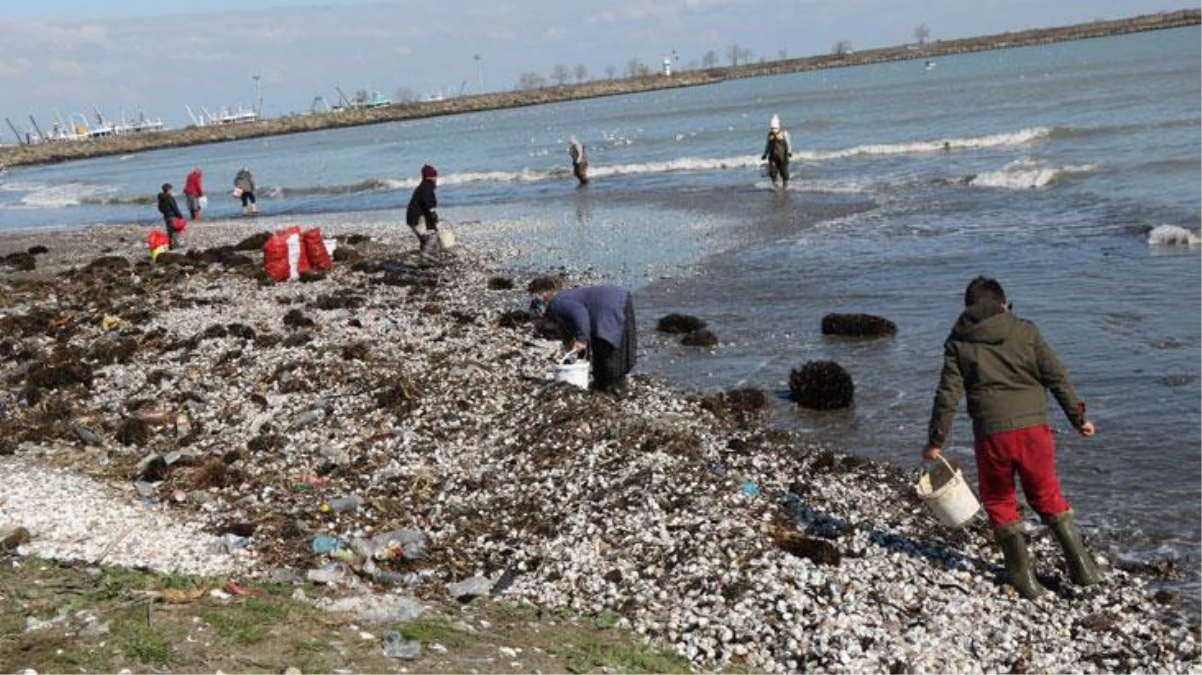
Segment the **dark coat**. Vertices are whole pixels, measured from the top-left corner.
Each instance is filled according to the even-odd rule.
[[[931,414],[928,442],[933,447],[944,447],[961,396],[967,393],[967,406],[976,438],[983,438],[1004,431],[1049,424],[1045,389],[1051,391],[1071,424],[1078,429],[1086,422],[1085,405],[1077,397],[1064,369],[1033,323],[1016,317],[1000,306],[989,306],[979,303],[965,310],[958,319],[944,345],[944,363]]]
[[[425,216],[426,226],[435,230],[438,222],[438,216],[435,210],[437,203],[435,192],[436,183],[432,180],[423,179],[413,192],[406,211],[406,222],[408,226],[415,227],[419,224],[421,216]]]

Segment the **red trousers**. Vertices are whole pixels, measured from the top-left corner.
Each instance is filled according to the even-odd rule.
[[[1070,509],[1063,498],[1054,465],[1055,451],[1050,426],[1042,425],[1002,432],[976,440],[974,446],[978,477],[978,490],[981,501],[994,527],[1019,521],[1019,516],[1014,477],[1017,471],[1028,504],[1045,520]]]

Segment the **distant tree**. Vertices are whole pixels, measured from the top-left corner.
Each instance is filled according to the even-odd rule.
[[[930,34],[930,31],[924,22],[913,30],[913,35],[915,39],[920,45],[925,43]]]
[[[848,40],[842,40],[837,42],[832,49],[832,53],[837,56],[844,56],[850,54],[852,51],[852,43]]]
[[[418,98],[412,90],[404,87],[399,87],[394,91],[392,99],[394,103],[409,103],[418,100]]]
[[[360,89],[355,92],[354,96],[353,101],[356,105],[362,105],[366,104],[369,99],[369,93],[364,89]]]
[[[550,70],[550,79],[560,86],[564,86],[571,77],[569,69],[564,65],[558,64]]]
[[[777,60],[786,60],[788,57],[787,53],[787,49],[783,48],[778,51],[777,56]]]
[[[644,74],[645,67],[637,57],[634,57],[628,62],[626,70],[627,76],[633,78]]]
[[[546,80],[542,75],[532,72],[527,72],[520,76],[517,86],[518,90],[527,90],[540,88],[546,86]]]
[[[609,80],[614,80],[617,70],[613,65],[607,65],[605,68],[605,72]]]
[[[584,83],[588,78],[588,71],[585,65],[581,64],[576,65],[574,70],[577,83]]]
[[[739,61],[742,51],[737,45],[732,45],[727,48],[727,52],[729,64],[733,67],[737,67],[739,65]]]
[[[702,62],[702,66],[707,69],[715,67],[718,61],[718,56],[713,50],[709,50],[704,54]]]

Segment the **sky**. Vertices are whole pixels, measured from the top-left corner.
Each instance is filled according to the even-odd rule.
[[[93,124],[97,108],[109,122],[146,116],[174,127],[189,125],[194,114],[261,107],[266,118],[311,110],[320,96],[329,106],[339,102],[338,86],[350,98],[360,91],[417,97],[515,89],[526,73],[554,83],[556,66],[573,81],[625,75],[636,62],[654,69],[675,52],[674,68],[700,67],[712,51],[718,65],[728,65],[732,46],[754,61],[831,53],[837,43],[846,42],[855,50],[916,42],[917,28],[925,26],[929,40],[950,39],[1200,7],[1199,0],[606,0],[588,3],[577,0],[330,0],[314,2],[276,0],[179,2],[156,0],[0,0],[0,113],[23,133],[31,128],[31,114],[45,131],[57,120],[77,120],[84,113]],[[0,142],[11,144],[16,140],[7,124],[0,128]]]

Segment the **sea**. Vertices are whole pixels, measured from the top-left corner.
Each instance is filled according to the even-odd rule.
[[[424,163],[438,166],[440,213],[467,247],[507,247],[514,271],[579,270],[634,290],[640,337],[639,368],[702,395],[751,386],[771,393],[771,423],[849,452],[917,471],[947,333],[959,313],[966,283],[979,274],[1000,280],[1018,316],[1035,322],[1066,368],[1098,429],[1097,437],[1081,439],[1051,404],[1062,488],[1085,530],[1114,562],[1172,563],[1185,574],[1185,599],[1197,612],[1202,533],[1202,41],[1195,27],[941,57],[926,67],[921,59],[729,81],[704,86],[264,138],[4,170],[0,175],[0,232],[77,229],[108,223],[160,224],[153,198],[163,181],[181,187],[191,167],[204,169],[210,219],[239,217],[231,179],[243,165],[256,174],[264,222],[314,224],[394,223],[401,229],[404,208]],[[854,406],[834,413],[800,409],[788,400],[789,372],[818,359],[838,362],[854,378]],[[776,113],[790,133],[795,152],[788,189],[774,190],[760,162],[768,121]],[[892,339],[852,340],[823,336],[820,321],[829,313],[866,313],[888,318],[899,328]],[[713,349],[687,347],[655,330],[657,320],[673,312],[702,318],[720,341]],[[947,449],[975,482],[970,424],[961,412]],[[588,147],[592,183],[579,189],[571,175],[566,144],[575,135]]]

